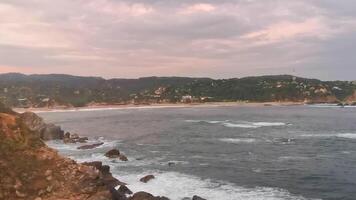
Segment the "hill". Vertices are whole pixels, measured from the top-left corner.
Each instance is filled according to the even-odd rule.
[[[147,77],[136,79],[105,79],[98,77],[84,77],[60,74],[36,75],[27,75],[16,73],[9,73],[7,74],[0,74],[0,100],[9,106],[16,107],[38,107],[73,106],[77,107],[84,106],[91,104],[128,104],[132,103],[139,104],[158,103],[195,102],[218,101],[242,101],[257,102],[288,101],[318,103],[353,102],[356,88],[356,83],[348,81],[323,81],[315,79],[309,79],[286,75],[266,76],[224,79],[197,78],[177,77]]]

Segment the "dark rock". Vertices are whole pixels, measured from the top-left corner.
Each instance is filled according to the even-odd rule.
[[[126,184],[113,177],[111,173],[110,172],[110,167],[106,165],[102,165],[102,162],[94,161],[96,162],[87,162],[83,163],[83,165],[92,166],[99,170],[100,172],[100,177],[103,182],[108,188],[112,188],[117,186],[120,185],[126,185]]]
[[[176,164],[173,162],[168,162],[168,166],[174,166]]]
[[[133,196],[128,199],[131,200],[170,200],[166,197],[156,197],[151,194],[147,193],[148,192],[144,192],[140,191],[142,192],[138,192],[133,195]]]
[[[155,178],[154,175],[148,175],[146,176],[141,178],[140,181],[146,183],[151,180]]]
[[[116,149],[113,149],[105,153],[105,156],[111,158],[118,158],[120,155],[120,151]]]
[[[123,185],[119,187],[118,192],[119,192],[123,194],[129,194],[129,195],[134,193],[128,188],[124,185]]]
[[[82,143],[86,143],[88,139],[88,137],[80,137],[78,140],[77,138],[77,142]]]
[[[71,134],[70,137],[72,139],[79,139],[79,135],[75,133],[73,134]]]
[[[64,138],[70,138],[70,134],[71,133],[67,132],[64,134]]]
[[[75,143],[77,142],[73,139],[69,138],[64,138],[63,141],[65,144],[70,143]]]
[[[102,145],[105,143],[100,142],[102,143],[97,143],[88,145],[84,145],[77,148],[78,149],[84,150],[88,149],[92,149]]]
[[[112,200],[127,200],[127,198],[125,194],[120,192],[121,191],[117,191],[115,188],[111,188],[109,189],[112,196]]]
[[[125,155],[121,154],[120,153],[119,158],[121,161],[128,161],[128,159]]]
[[[194,196],[193,196],[192,200],[207,200],[203,198],[196,195]]]
[[[95,161],[91,162],[85,162],[81,164],[88,166],[92,166],[99,170],[100,171],[101,171],[103,164],[102,166],[102,162],[98,161]]]

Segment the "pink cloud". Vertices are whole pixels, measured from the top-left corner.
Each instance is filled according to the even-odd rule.
[[[217,9],[216,8],[216,7],[210,4],[202,3],[198,3],[200,4],[194,4],[187,7],[180,11],[181,14],[192,14],[200,12],[211,12]]]
[[[294,22],[284,21],[277,23],[271,25],[261,30],[249,33],[242,36],[243,39],[255,39],[267,42],[277,42],[282,40],[291,39],[301,36],[307,36],[312,37],[325,38],[329,36],[332,32],[327,25],[323,23],[323,21],[319,18],[312,18],[306,20],[302,22]]]

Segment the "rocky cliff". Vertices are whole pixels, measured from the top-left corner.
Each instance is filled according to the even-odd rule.
[[[163,200],[168,198],[154,196],[144,192],[140,192],[129,196],[125,184],[116,179],[111,175],[109,166],[105,166],[98,162],[79,164],[72,160],[61,156],[54,150],[46,146],[42,140],[52,138],[58,138],[62,135],[58,128],[47,129],[54,126],[45,124],[42,119],[32,113],[18,114],[0,105],[0,200],[15,200],[19,199],[34,200],[62,200],[66,199],[73,200],[124,200],[128,199],[141,200]],[[114,188],[119,186],[119,191]]]

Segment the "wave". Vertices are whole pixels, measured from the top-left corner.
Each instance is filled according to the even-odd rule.
[[[282,156],[278,158],[278,161],[286,161],[301,160],[307,160],[311,158],[300,156]]]
[[[217,124],[222,125],[226,127],[233,128],[258,128],[265,127],[280,126],[291,125],[281,122],[257,122],[239,121],[234,121],[226,120],[222,121],[214,120],[185,120],[186,122],[195,123],[200,123]]]
[[[205,180],[195,176],[174,172],[146,171],[147,172],[134,174],[131,173],[121,174],[112,173],[123,182],[128,183],[128,187],[134,192],[143,191],[148,191],[154,195],[162,196],[166,196],[173,200],[180,200],[186,197],[190,197],[197,195],[210,200],[235,200],[239,199],[250,200],[283,200],[287,199],[292,200],[305,200],[305,198],[300,196],[294,196],[285,190],[277,188],[258,187],[252,188],[244,188],[228,182],[214,181],[207,179]],[[147,183],[142,183],[138,181],[138,179],[148,174],[154,174],[156,178]]]
[[[305,137],[313,137],[330,138],[334,137],[338,138],[353,139],[356,139],[356,133],[336,133],[334,134],[304,134],[300,136]]]
[[[253,138],[222,138],[218,140],[220,141],[230,143],[238,144],[239,143],[255,143],[257,140]]]
[[[349,105],[341,106],[337,104],[313,104],[311,105],[307,105],[308,107],[319,108],[356,108],[356,106]]]

